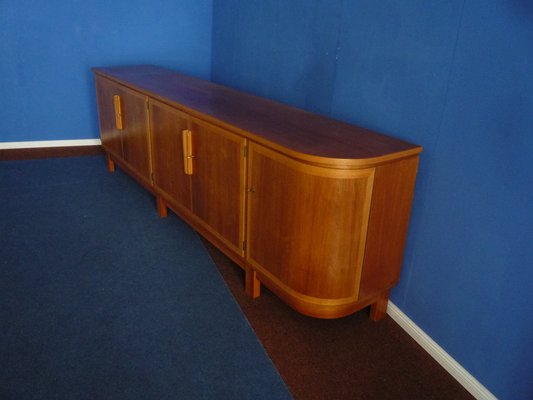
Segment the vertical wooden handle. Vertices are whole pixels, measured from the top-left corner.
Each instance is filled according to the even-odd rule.
[[[113,97],[115,113],[115,121],[116,129],[119,130],[123,130],[122,110],[121,109],[121,99],[119,95],[114,95]]]
[[[193,159],[194,157],[192,149],[192,132],[189,130],[183,130],[182,133],[183,152],[184,162],[184,170],[185,174],[189,175],[193,175]]]

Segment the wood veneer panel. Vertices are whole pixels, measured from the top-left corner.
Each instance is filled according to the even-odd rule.
[[[126,88],[108,79],[96,76],[96,82],[100,128],[102,145],[106,152],[112,155],[117,159],[122,159],[133,170],[146,181],[151,181],[151,157],[147,109],[147,97],[135,91]],[[122,113],[122,129],[118,129],[116,125],[114,97],[118,95]]]
[[[236,91],[226,87],[156,67],[140,66],[135,67],[101,68],[94,69],[95,73],[108,76],[145,93],[170,103],[196,116],[200,116],[222,126],[233,129],[261,143],[293,153],[292,156],[301,158],[311,162],[331,164],[341,168],[346,168],[380,163],[395,157],[417,154],[422,150],[419,146],[359,127],[314,114],[286,105],[248,94]]]
[[[150,100],[150,128],[152,140],[153,154],[153,180],[156,187],[167,194],[181,206],[189,210],[191,209],[191,177],[184,172],[183,161],[182,131],[188,129],[188,117],[184,114],[162,103],[156,101]]]
[[[147,109],[147,97],[138,93],[120,87],[117,93],[121,96],[122,104],[122,112],[124,128],[121,132],[123,153],[124,160],[134,169],[147,180],[151,180],[151,156]]]
[[[248,261],[263,274],[268,274],[293,295],[316,304],[332,304],[332,301],[355,302],[358,296],[359,279],[363,257],[367,222],[372,186],[373,170],[341,171],[305,165],[257,145],[252,145],[250,152],[249,200],[248,205],[248,234],[249,248]]]
[[[242,244],[244,237],[244,203],[245,165],[244,152],[245,140],[241,137],[198,120],[193,119],[191,123],[193,162],[192,187],[193,199],[193,213],[201,220],[205,227],[217,235],[239,254],[243,253]]]
[[[96,83],[97,99],[101,143],[105,151],[119,157],[122,157],[122,143],[121,132],[115,127],[115,116],[114,111],[113,96],[118,93],[120,87],[111,81],[102,77],[96,76],[95,85]]]
[[[376,168],[372,203],[369,222],[363,272],[362,273],[360,298],[371,296],[377,292],[388,289],[395,285],[399,278],[406,238],[418,164],[418,157],[412,157]]]

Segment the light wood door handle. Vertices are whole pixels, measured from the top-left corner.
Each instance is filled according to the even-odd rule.
[[[119,130],[123,130],[122,110],[121,109],[121,99],[119,95],[114,95],[113,98],[115,114],[115,121],[116,129]]]
[[[193,159],[194,157],[192,147],[192,132],[188,129],[182,131],[183,154],[184,160],[184,170],[185,174],[189,175],[193,175]]]

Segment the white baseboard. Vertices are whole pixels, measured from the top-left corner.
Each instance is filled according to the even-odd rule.
[[[443,349],[394,304],[389,301],[387,311],[391,318],[396,322],[444,368],[448,372],[469,392],[478,400],[497,400],[497,398],[467,371],[452,357]]]
[[[100,139],[80,139],[78,140],[60,140],[38,141],[7,142],[0,142],[0,150],[5,149],[14,149],[35,148],[58,147],[85,146],[101,145]]]

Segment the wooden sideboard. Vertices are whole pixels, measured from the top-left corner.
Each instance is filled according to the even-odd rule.
[[[404,141],[205,81],[153,66],[94,68],[102,144],[110,171],[119,166],[155,195],[159,214],[165,217],[168,207],[246,271],[246,292],[253,297],[259,296],[262,283],[296,310],[306,315],[323,318],[337,318],[370,306],[370,318],[376,321],[385,315],[389,292],[399,279],[419,156],[422,148]]]

